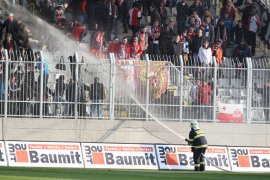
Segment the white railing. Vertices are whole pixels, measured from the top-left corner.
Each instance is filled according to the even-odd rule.
[[[242,61],[235,58],[224,58],[221,65],[215,64],[204,66],[198,63],[198,59],[190,57],[190,63],[184,63],[182,57],[146,56],[141,60],[118,60],[112,53],[109,59],[94,63],[81,62],[78,54],[71,54],[70,58],[63,57],[60,64],[60,55],[53,55],[48,52],[41,52],[41,59],[32,58],[31,52],[26,55],[24,60],[17,58],[23,55],[19,53],[15,56],[6,51],[5,60],[0,62],[1,70],[0,78],[1,104],[0,115],[7,117],[15,117],[88,118],[137,120],[151,120],[154,116],[162,120],[181,121],[189,121],[193,119],[211,122],[231,122],[262,123],[269,122],[269,108],[270,100],[265,98],[269,97],[264,86],[270,76],[269,59],[265,58],[257,59],[246,58]],[[92,84],[97,76],[104,89]],[[206,81],[207,86],[203,88],[200,84]],[[175,61],[179,61],[175,67]]]

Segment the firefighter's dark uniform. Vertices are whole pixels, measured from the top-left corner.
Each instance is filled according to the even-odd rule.
[[[190,145],[192,146],[193,154],[194,163],[195,171],[204,171],[205,169],[205,159],[203,155],[204,155],[207,148],[207,141],[205,137],[203,132],[199,129],[198,130],[194,130],[192,127],[191,130],[189,134],[189,139],[186,140],[189,144]]]

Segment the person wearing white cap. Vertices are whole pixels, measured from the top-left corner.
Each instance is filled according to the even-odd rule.
[[[197,121],[195,120],[190,123],[190,125],[191,129],[189,135],[189,139],[185,139],[185,141],[189,142],[187,143],[192,146],[193,157],[194,161],[194,170],[197,171],[204,171],[205,169],[205,153],[208,146],[207,145],[207,141],[205,137],[203,132],[201,131]]]

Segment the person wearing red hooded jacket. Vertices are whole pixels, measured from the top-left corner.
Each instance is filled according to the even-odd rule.
[[[77,42],[81,42],[83,38],[87,35],[87,30],[86,26],[80,24],[78,20],[76,19],[74,19],[70,24],[68,28],[68,32],[67,35],[69,36],[71,35],[76,41]]]
[[[118,56],[120,60],[125,60],[130,59],[130,44],[129,46],[127,37],[123,37],[123,39],[121,43],[119,44],[117,52]]]
[[[198,105],[200,106],[199,109],[198,113],[198,118],[210,120],[209,119],[213,118],[211,116],[212,108],[208,106],[212,105],[211,104],[211,98],[212,92],[211,87],[207,81],[208,80],[202,80],[202,84],[199,86],[198,95]]]
[[[138,37],[136,36],[133,37],[133,42],[131,44],[130,48],[130,52],[131,58],[133,58],[139,60],[143,52],[142,49],[141,45],[138,41]]]

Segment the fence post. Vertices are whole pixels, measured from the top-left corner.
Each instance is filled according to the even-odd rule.
[[[75,62],[72,61],[72,63],[75,63],[75,100],[74,115],[76,120],[78,117],[78,98],[81,98],[77,96],[79,96],[78,90],[79,76],[78,78],[79,74],[78,69],[79,69],[78,67],[79,57],[77,52],[74,52],[74,55],[73,59],[75,56]]]
[[[149,74],[150,63],[149,54],[147,54],[145,55],[146,59],[146,121],[148,121],[149,116],[148,111],[149,113],[149,105],[150,89]]]
[[[216,120],[216,94],[217,90],[216,92],[217,88],[216,89],[217,85],[217,71],[218,65],[216,61],[216,57],[215,56],[211,57],[213,58],[214,68],[214,72],[213,79],[214,77],[213,81],[214,79],[213,86],[213,102],[212,100],[213,104],[213,121],[215,124]]]
[[[183,95],[184,79],[184,67],[183,56],[181,55],[179,56],[180,64],[180,69],[179,76],[180,84],[180,88],[179,92],[180,92],[179,96],[180,94],[179,98],[180,96],[179,102],[180,100],[179,108],[180,106],[179,117],[180,115],[179,119],[181,123],[183,119]]]
[[[115,74],[114,76],[115,72],[114,74],[115,68],[115,55],[114,53],[110,53],[110,85],[109,89],[110,93],[109,91],[110,97],[110,109],[109,107],[110,114],[109,116],[110,120],[114,120],[114,97],[115,99],[114,94],[115,96],[114,88]]]
[[[48,88],[47,87],[43,87],[44,75],[44,55],[42,51],[40,53],[41,68],[40,69],[40,110],[39,114],[41,119],[43,115],[43,96],[44,96],[43,92],[44,92],[43,88]],[[45,90],[46,93],[46,89]]]
[[[252,102],[252,85],[253,87],[252,82],[252,62],[251,58],[246,58],[247,66],[247,88],[246,86],[247,90],[246,89],[247,93],[247,101],[246,120],[247,124],[251,124],[251,112],[252,108],[251,110]]]
[[[5,83],[5,95],[4,99],[5,97],[4,106],[4,115],[5,119],[7,117],[8,109],[8,83],[9,85],[8,78],[8,71],[9,73],[8,69],[9,65],[8,62],[9,64],[9,59],[8,50],[5,50],[5,59],[6,57],[5,64],[5,81],[4,79]]]

